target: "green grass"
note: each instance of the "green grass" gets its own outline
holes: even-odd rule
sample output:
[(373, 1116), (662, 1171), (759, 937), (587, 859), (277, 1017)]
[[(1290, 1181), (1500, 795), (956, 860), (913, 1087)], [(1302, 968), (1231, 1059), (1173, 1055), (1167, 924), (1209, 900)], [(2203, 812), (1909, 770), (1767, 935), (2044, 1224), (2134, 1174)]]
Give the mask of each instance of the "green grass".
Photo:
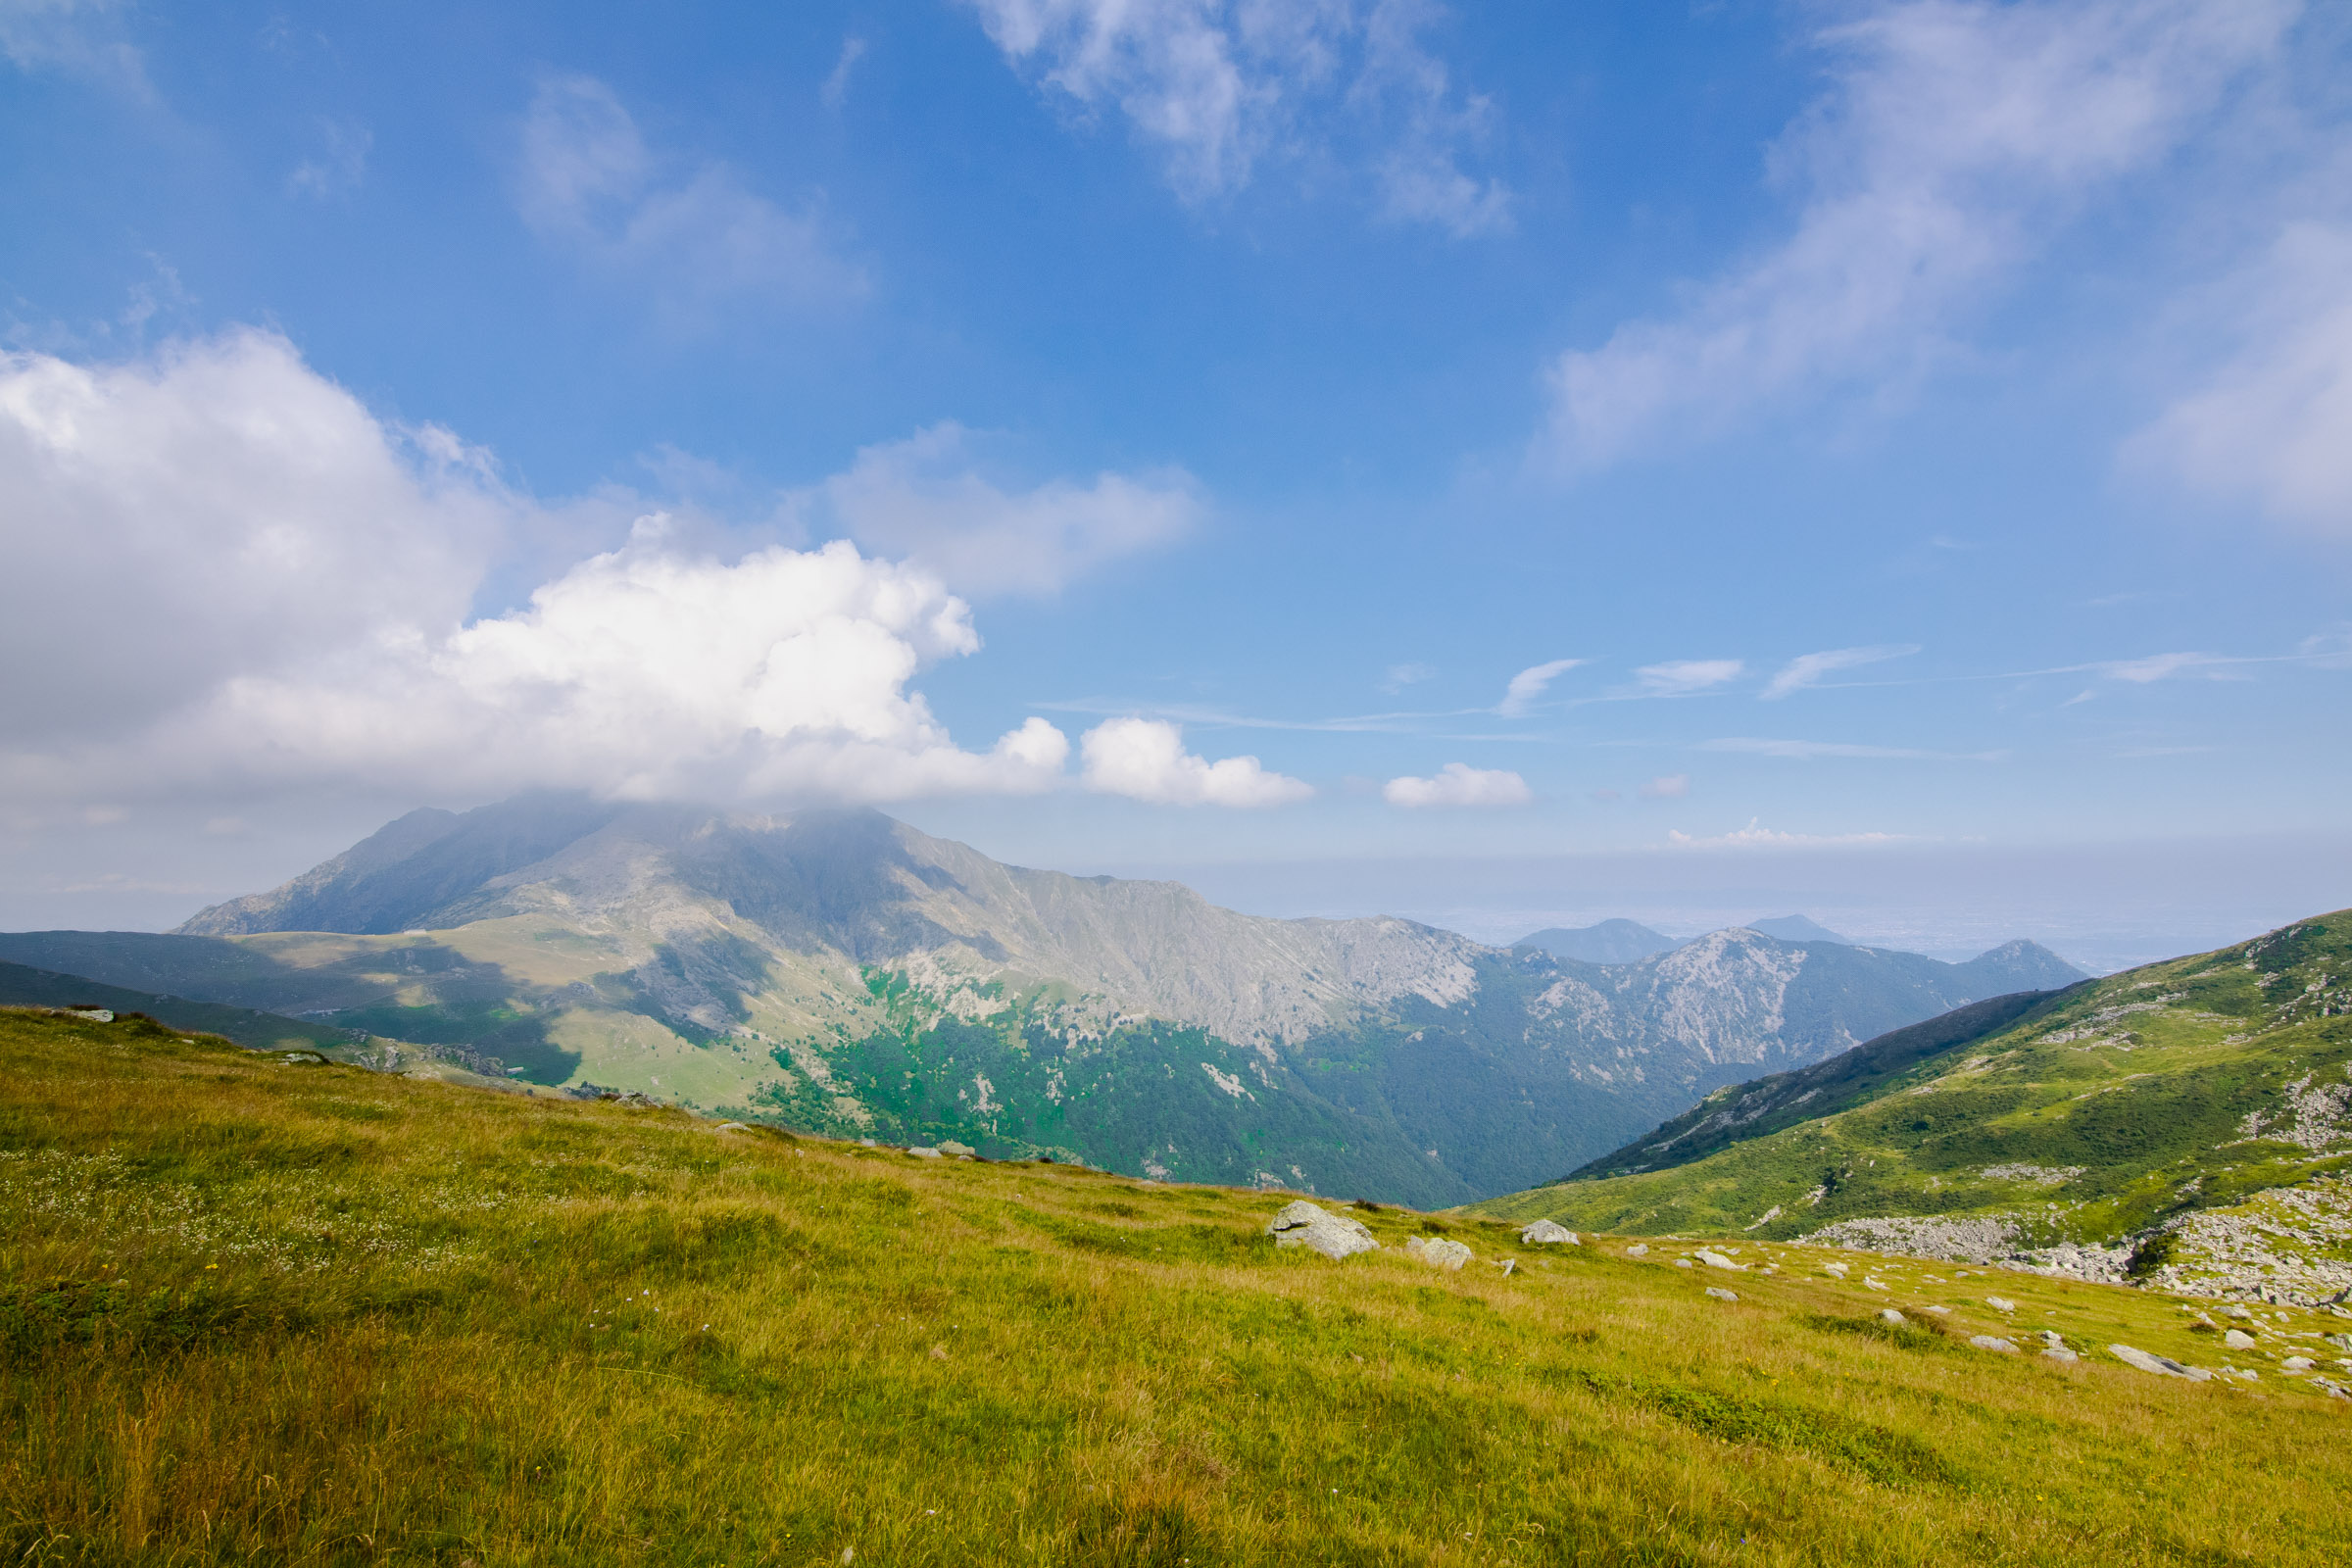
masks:
[[(2173, 1302), (2143, 1293), (1873, 1260), (1889, 1292), (1826, 1277), (1807, 1248), (1745, 1246), (1779, 1275), (1678, 1269), (1670, 1243), (1638, 1259), (1616, 1239), (1540, 1255), (1494, 1221), (1358, 1209), (1388, 1248), (1342, 1263), (1274, 1249), (1260, 1232), (1286, 1195), (1154, 1184), (1058, 1165), (944, 1161), (641, 1110), (296, 1065), (159, 1029), (0, 1014), (0, 1553), (19, 1563), (874, 1564), (2335, 1563), (2351, 1545), (2352, 1408), (2285, 1383), (2183, 1385), (2089, 1355), (2074, 1366), (1969, 1349), (1965, 1336), (2012, 1322), (1983, 1302), (1986, 1283), (2017, 1301), (2016, 1323), (2213, 1362)], [(1457, 1276), (1413, 1263), (1397, 1244), (1442, 1227), (1480, 1254)], [(1949, 1303), (1948, 1323), (1889, 1331), (1875, 1310)]]

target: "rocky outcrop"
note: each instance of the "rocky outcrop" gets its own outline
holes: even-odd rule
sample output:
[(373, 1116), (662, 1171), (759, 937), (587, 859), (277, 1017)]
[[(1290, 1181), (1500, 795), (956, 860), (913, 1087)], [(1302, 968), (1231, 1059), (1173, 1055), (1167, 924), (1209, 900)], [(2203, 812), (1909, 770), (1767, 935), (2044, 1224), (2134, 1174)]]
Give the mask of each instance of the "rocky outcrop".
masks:
[(1273, 1217), (1266, 1230), (1280, 1248), (1302, 1247), (1336, 1260), (1364, 1251), (1378, 1250), (1380, 1245), (1365, 1225), (1350, 1216), (1337, 1215), (1303, 1200), (1293, 1201)]

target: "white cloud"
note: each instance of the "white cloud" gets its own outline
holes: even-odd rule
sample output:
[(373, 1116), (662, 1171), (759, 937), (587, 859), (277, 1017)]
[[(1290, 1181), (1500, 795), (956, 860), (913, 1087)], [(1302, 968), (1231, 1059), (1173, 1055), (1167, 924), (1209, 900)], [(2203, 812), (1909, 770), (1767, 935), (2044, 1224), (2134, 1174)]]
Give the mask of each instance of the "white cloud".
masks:
[(2352, 225), (2302, 221), (2288, 227), (2271, 250), (2225, 288), (2225, 331), (2239, 344), (2234, 356), (2209, 372), (2202, 386), (2180, 398), (2123, 450), (2127, 466), (2163, 475), (2178, 475), (2204, 489), (2226, 495), (2251, 495), (2275, 515), (2335, 533), (2352, 533)]
[(838, 112), (846, 105), (852, 73), (869, 46), (863, 38), (853, 35), (845, 37), (835, 66), (820, 89), (820, 100), (827, 109)]
[(1515, 717), (1524, 715), (1535, 702), (1543, 696), (1554, 678), (1586, 662), (1576, 659), (1560, 659), (1523, 669), (1510, 678), (1503, 698), (1494, 710), (1498, 716)]
[(1408, 662), (1389, 666), (1379, 686), (1382, 691), (1392, 694), (1399, 693), (1406, 687), (1433, 679), (1438, 672), (1433, 666), (1424, 663)]
[(1123, 716), (1105, 721), (1082, 736), (1083, 780), (1090, 789), (1160, 805), (1258, 808), (1290, 804), (1312, 797), (1312, 787), (1299, 780), (1265, 770), (1255, 756), (1233, 757), (1212, 763), (1184, 750), (1180, 727), (1170, 722)]
[(1465, 172), (1463, 158), (1491, 134), (1494, 112), (1490, 99), (1456, 93), (1447, 69), (1420, 37), (1446, 14), (1429, 0), (967, 0), (1007, 61), (1085, 113), (1115, 106), (1141, 137), (1161, 149), (1169, 181), (1190, 202), (1215, 198), (1248, 185), (1259, 162), (1276, 155), (1334, 157), (1346, 144), (1368, 140), (1376, 149), (1367, 160), (1384, 217), (1434, 224), (1460, 236), (1502, 230), (1510, 225), (1510, 194), (1498, 181)]
[(1746, 826), (1722, 835), (1696, 837), (1670, 830), (1667, 841), (1674, 848), (1698, 850), (1721, 849), (1775, 849), (1847, 847), (1871, 847), (1902, 842), (1909, 836), (1876, 832), (1825, 835), (1798, 834), (1762, 828), (1757, 819), (1752, 819)]
[(52, 70), (92, 80), (144, 100), (154, 97), (141, 53), (124, 37), (119, 19), (129, 7), (121, 0), (0, 0), (0, 56), (23, 71)]
[(1780, 156), (1806, 193), (1791, 236), (1703, 288), (1680, 317), (1623, 324), (1600, 349), (1565, 353), (1551, 366), (1552, 413), (1544, 455), (1570, 466), (1598, 466), (1673, 434), (1719, 428), (1759, 405), (1838, 381), (1901, 375), (1931, 356), (1964, 312), (2017, 266), (2091, 188), (2149, 168), (2186, 138), (2231, 77), (2275, 49), (2300, 0), (1881, 0), (1857, 20), (1823, 29), (1814, 41), (1834, 59), (1837, 86), (1791, 126)]
[(1882, 645), (1824, 651), (1796, 657), (1776, 673), (1759, 695), (1761, 700), (1779, 700), (1815, 685), (1827, 674), (1919, 653), (1919, 645)]
[(1958, 753), (1873, 745), (1748, 737), (1727, 737), (1705, 741), (1700, 749), (1712, 752), (1748, 754), (1804, 760), (1826, 758), (1893, 760), (1998, 761), (2009, 756), (2006, 752)]
[(521, 133), (519, 210), (527, 224), (544, 239), (568, 246), (596, 267), (647, 286), (673, 326), (704, 327), (721, 302), (763, 300), (803, 310), (836, 305), (861, 296), (868, 286), (860, 270), (838, 254), (835, 240), (813, 207), (795, 212), (744, 188), (734, 172), (719, 162), (673, 172), (647, 145), (633, 118), (606, 83), (583, 74), (546, 78), (536, 92)]
[(287, 177), (287, 193), (320, 199), (351, 193), (363, 183), (373, 135), (366, 127), (323, 120), (319, 123), (320, 147), (314, 156), (304, 159)]
[(1638, 794), (1644, 800), (1674, 800), (1686, 798), (1689, 794), (1690, 781), (1689, 774), (1675, 774), (1654, 777), (1640, 786)]
[[(20, 582), (40, 584), (0, 619), (0, 665), (41, 677), (0, 682), (0, 794), (21, 802), (204, 791), (224, 801), (313, 784), (359, 784), (454, 798), (544, 784), (629, 795), (885, 801), (952, 792), (1044, 790), (1064, 782), (1067, 739), (1035, 717), (980, 753), (959, 749), (909, 683), (926, 666), (979, 648), (969, 610), (927, 569), (863, 556), (846, 540), (815, 550), (689, 551), (658, 518), (644, 520), (624, 547), (577, 561), (506, 614), (475, 615), (471, 606), (516, 541), (589, 526), (501, 487), (486, 458), (442, 430), (391, 431), (273, 335), (242, 332), (172, 348), (139, 364), (91, 369), (36, 354), (0, 357), (0, 542)], [(1215, 774), (1220, 796), (1255, 764)]]
[(1447, 807), (1508, 807), (1525, 805), (1534, 798), (1523, 778), (1516, 771), (1476, 769), (1460, 762), (1449, 762), (1433, 777), (1402, 776), (1388, 781), (1382, 795), (1390, 805), (1407, 808)]
[(953, 422), (934, 426), (906, 439), (861, 449), (849, 470), (793, 499), (792, 506), (816, 512), (828, 530), (846, 533), (875, 552), (910, 559), (941, 574), (953, 587), (975, 594), (1058, 592), (1074, 578), (1119, 557), (1166, 545), (1192, 528), (1205, 510), (1198, 484), (1180, 467), (1130, 475), (1103, 472), (1086, 486), (1059, 479), (1022, 491), (1001, 489), (977, 472), (972, 434)]
[(1673, 661), (1641, 667), (1636, 672), (1639, 684), (1637, 695), (1654, 697), (1678, 697), (1706, 690), (1740, 677), (1744, 671), (1744, 662), (1737, 660), (1713, 660), (1709, 661)]
[(2214, 666), (2235, 664), (2240, 661), (2204, 653), (2180, 652), (2149, 656), (2133, 660), (2105, 662), (2088, 667), (2111, 678), (2133, 684), (2148, 684), (2180, 675), (2211, 670)]

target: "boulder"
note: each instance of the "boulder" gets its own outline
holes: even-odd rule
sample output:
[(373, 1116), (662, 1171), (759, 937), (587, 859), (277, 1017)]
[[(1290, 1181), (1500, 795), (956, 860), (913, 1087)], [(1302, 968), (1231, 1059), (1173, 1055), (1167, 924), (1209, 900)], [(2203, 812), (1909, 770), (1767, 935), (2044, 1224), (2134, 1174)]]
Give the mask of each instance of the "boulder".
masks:
[(2303, 1356), (2291, 1356), (2280, 1362), (2281, 1369), (2288, 1372), (2308, 1372), (2316, 1364), (2312, 1358)]
[(2109, 1347), (2110, 1353), (2127, 1364), (2148, 1373), (2185, 1378), (2192, 1381), (2209, 1381), (2213, 1375), (2209, 1370), (2180, 1363), (2170, 1358), (2152, 1354), (2122, 1344), (2114, 1344)]
[(2253, 1336), (2235, 1328), (2231, 1328), (2224, 1333), (2223, 1342), (2226, 1347), (2232, 1349), (2250, 1349), (2256, 1348), (2257, 1342)]
[(1970, 1346), (1983, 1349), (2013, 1354), (2019, 1348), (2010, 1340), (1987, 1335), (1971, 1336)]
[(1452, 1271), (1459, 1271), (1474, 1255), (1465, 1244), (1446, 1238), (1415, 1236), (1407, 1240), (1405, 1247), (1407, 1253), (1424, 1262)]
[(1335, 1260), (1359, 1252), (1377, 1250), (1380, 1246), (1363, 1223), (1349, 1216), (1333, 1214), (1302, 1199), (1286, 1205), (1269, 1223), (1267, 1230), (1279, 1247), (1304, 1247)]
[(1951, 1310), (1948, 1306), (1937, 1304), (1927, 1304), (1921, 1310), (1939, 1316), (1948, 1316)]
[(1646, 1244), (1636, 1244), (1626, 1249), (1626, 1256), (1639, 1257), (1646, 1255), (1649, 1250)]
[(1695, 1255), (1699, 1261), (1711, 1267), (1728, 1270), (1744, 1271), (1748, 1266), (1739, 1263), (1727, 1255), (1715, 1250), (1702, 1249)]
[(941, 1150), (934, 1147), (913, 1146), (906, 1149), (906, 1152), (910, 1156), (919, 1158), (936, 1159), (944, 1157)]
[(1908, 1321), (1900, 1310), (1889, 1307), (1882, 1309), (1878, 1315), (1880, 1321), (1890, 1326), (1904, 1326)]
[(2074, 1363), (2080, 1360), (2079, 1353), (2062, 1346), (2044, 1347), (2040, 1353), (2046, 1358), (2065, 1363)]
[(1519, 1237), (1523, 1245), (1580, 1245), (1578, 1234), (1549, 1219), (1539, 1219), (1522, 1230)]
[(2013, 1313), (2016, 1309), (2016, 1304), (2013, 1300), (1997, 1296), (1986, 1296), (1985, 1302), (1997, 1311), (2004, 1313)]
[(1734, 1292), (1716, 1287), (1707, 1287), (1704, 1294), (1709, 1298), (1737, 1303), (1739, 1298)]
[(942, 1142), (936, 1146), (943, 1155), (957, 1157), (968, 1157), (976, 1154), (976, 1149), (958, 1142), (951, 1140)]
[(1831, 1262), (1822, 1265), (1824, 1271), (1841, 1280), (1845, 1279), (1848, 1273), (1848, 1265), (1841, 1262)]

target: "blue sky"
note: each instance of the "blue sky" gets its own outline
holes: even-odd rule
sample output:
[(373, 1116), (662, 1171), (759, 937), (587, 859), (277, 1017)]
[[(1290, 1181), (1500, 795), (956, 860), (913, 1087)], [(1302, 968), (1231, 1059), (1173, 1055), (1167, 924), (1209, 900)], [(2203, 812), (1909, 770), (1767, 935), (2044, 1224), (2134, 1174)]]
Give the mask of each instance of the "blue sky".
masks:
[(995, 0), (884, 7), (200, 7), (0, 0), (0, 530), (36, 597), (1, 635), (9, 740), (0, 757), (0, 923), (142, 926), (295, 872), (398, 810), (549, 785), (769, 807), (856, 798), (1029, 864), (1175, 875), (1272, 913), (1407, 911), (1499, 938), (1516, 922), (1635, 913), (1685, 929), (1796, 906), (1865, 936), (1949, 950), (2017, 929), (2112, 962), (2352, 901), (2343, 792), (2352, 675), (2352, 23), (2290, 0), (1447, 6), (1399, 0)]

